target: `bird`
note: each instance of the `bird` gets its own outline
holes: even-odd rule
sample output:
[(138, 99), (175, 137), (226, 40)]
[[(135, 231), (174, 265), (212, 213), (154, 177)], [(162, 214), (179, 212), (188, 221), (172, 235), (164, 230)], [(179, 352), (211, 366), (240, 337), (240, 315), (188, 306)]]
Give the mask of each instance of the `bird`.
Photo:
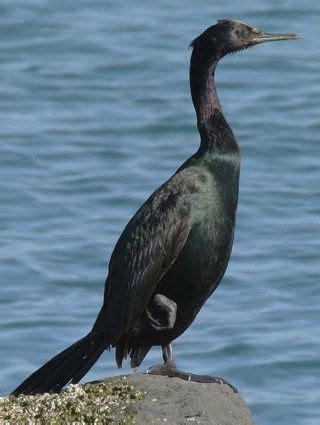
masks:
[(238, 200), (240, 165), (240, 148), (222, 110), (215, 86), (215, 72), (218, 62), (228, 54), (238, 52), (264, 42), (294, 39), (300, 38), (297, 34), (270, 34), (239, 20), (220, 19), (194, 39), (190, 45), (192, 49), (189, 74), (191, 95), (196, 115), (200, 141), (198, 150), (181, 165), (174, 174), (147, 199), (130, 220), (121, 234), (111, 255), (105, 286), (103, 305), (91, 330), (87, 335), (54, 357), (25, 380), (13, 391), (12, 395), (58, 392), (69, 383), (77, 384), (106, 349), (115, 348), (116, 363), (119, 368), (129, 355), (133, 371), (137, 369), (153, 346), (161, 346), (164, 363), (150, 368), (147, 372), (152, 375), (162, 375), (200, 382), (228, 383), (221, 378), (184, 372), (177, 368), (171, 345), (193, 322), (201, 308), (222, 280), (228, 264), (233, 243)]

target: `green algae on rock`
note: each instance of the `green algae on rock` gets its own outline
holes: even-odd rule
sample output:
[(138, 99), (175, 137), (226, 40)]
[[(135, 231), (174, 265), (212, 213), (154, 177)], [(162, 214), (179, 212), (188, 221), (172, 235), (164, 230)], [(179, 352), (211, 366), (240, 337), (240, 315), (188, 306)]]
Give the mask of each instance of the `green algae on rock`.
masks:
[(143, 399), (144, 395), (142, 391), (135, 390), (133, 386), (126, 383), (126, 378), (123, 377), (116, 380), (94, 383), (89, 383), (82, 386), (78, 385), (69, 385), (67, 389), (57, 394), (47, 394), (28, 396), (22, 395), (18, 397), (0, 397), (0, 424), (16, 424), (23, 423), (56, 425), (66, 423), (84, 424), (113, 423), (113, 422), (129, 424), (134, 422), (130, 415), (126, 413), (127, 408), (137, 400)]

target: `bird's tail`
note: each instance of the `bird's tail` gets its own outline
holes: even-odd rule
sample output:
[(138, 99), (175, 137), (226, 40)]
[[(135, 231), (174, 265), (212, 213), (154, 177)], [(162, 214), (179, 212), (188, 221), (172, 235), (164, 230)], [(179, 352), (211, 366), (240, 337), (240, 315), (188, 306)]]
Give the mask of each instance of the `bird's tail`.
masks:
[(38, 394), (48, 392), (59, 392), (67, 383), (78, 383), (81, 379), (98, 359), (101, 355), (106, 347), (104, 340), (99, 333), (92, 330), (89, 334), (72, 345), (57, 355), (36, 371), (16, 388), (11, 395), (17, 396), (20, 394)]

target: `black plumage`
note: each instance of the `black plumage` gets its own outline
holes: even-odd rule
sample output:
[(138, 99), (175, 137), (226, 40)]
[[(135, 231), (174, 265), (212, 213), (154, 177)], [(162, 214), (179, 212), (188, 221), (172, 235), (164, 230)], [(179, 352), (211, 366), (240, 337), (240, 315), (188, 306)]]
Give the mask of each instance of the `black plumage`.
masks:
[(58, 391), (70, 382), (77, 383), (93, 365), (105, 349), (116, 347), (116, 361), (119, 368), (128, 354), (133, 368), (139, 365), (152, 346), (162, 346), (164, 364), (151, 368), (150, 373), (170, 375), (202, 382), (212, 382), (218, 378), (183, 373), (177, 369), (171, 352), (171, 343), (189, 327), (204, 303), (221, 281), (229, 260), (233, 240), (238, 194), (240, 163), (239, 147), (221, 109), (214, 83), (214, 74), (217, 63), (225, 55), (265, 41), (296, 38), (294, 34), (280, 35), (270, 35), (239, 21), (223, 20), (210, 27), (192, 42), (192, 53), (190, 67), (190, 85), (201, 141), (198, 151), (185, 162), (168, 181), (158, 188), (140, 208), (124, 229), (111, 256), (103, 306), (92, 329), (88, 335), (59, 354), (26, 379), (12, 394), (16, 395)]

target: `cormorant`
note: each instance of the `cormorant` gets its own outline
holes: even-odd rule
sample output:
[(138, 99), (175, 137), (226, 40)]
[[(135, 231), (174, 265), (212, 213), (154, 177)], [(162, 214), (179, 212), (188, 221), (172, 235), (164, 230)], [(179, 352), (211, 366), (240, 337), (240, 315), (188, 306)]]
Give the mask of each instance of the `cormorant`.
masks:
[(223, 19), (208, 28), (191, 43), (190, 84), (192, 99), (197, 117), (197, 124), (201, 139), (199, 150), (183, 163), (170, 179), (158, 188), (139, 209), (124, 229), (111, 256), (105, 290), (104, 303), (89, 334), (60, 353), (35, 372), (13, 391), (12, 395), (59, 392), (67, 383), (78, 383), (106, 349), (116, 347), (116, 363), (120, 368), (126, 356), (130, 355), (132, 368), (138, 367), (152, 346), (162, 346), (164, 364), (152, 367), (149, 373), (179, 377), (200, 382), (224, 381), (219, 378), (189, 374), (178, 370), (173, 358), (171, 342), (181, 335), (191, 324), (204, 303), (217, 287), (226, 271), (233, 242), (238, 195), (240, 160), (239, 147), (222, 111), (214, 83), (214, 73), (219, 60), (227, 54), (239, 51), (263, 42), (298, 38), (297, 34), (269, 34), (240, 21)]

